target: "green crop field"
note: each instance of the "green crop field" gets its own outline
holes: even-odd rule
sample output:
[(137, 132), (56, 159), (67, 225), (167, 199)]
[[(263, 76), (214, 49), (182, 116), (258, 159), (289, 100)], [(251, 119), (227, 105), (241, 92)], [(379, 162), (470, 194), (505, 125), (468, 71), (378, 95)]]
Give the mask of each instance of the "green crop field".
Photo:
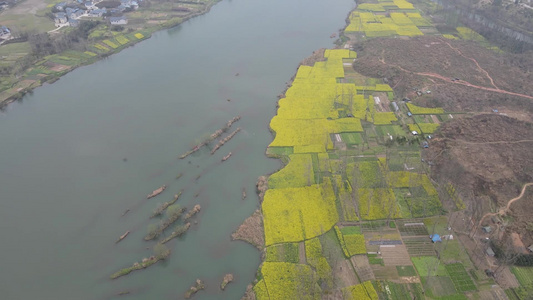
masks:
[(522, 286), (527, 288), (529, 289), (533, 289), (533, 267), (520, 267), (514, 266), (510, 268), (512, 272), (516, 277)]
[(457, 291), (461, 292), (470, 291), (476, 290), (476, 287), (474, 283), (464, 267), (461, 263), (457, 263), (451, 264), (444, 265), (451, 278)]
[(265, 261), (272, 262), (284, 262), (299, 263), (299, 248), (297, 243), (283, 243), (281, 244), (273, 245), (266, 248), (266, 257)]

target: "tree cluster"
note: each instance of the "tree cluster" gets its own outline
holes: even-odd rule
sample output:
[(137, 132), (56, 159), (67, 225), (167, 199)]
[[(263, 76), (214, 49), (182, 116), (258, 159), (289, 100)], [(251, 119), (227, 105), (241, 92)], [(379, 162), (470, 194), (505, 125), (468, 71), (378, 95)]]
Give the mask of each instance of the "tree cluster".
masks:
[(47, 33), (33, 33), (27, 34), (29, 43), (32, 51), (31, 54), (37, 57), (43, 57), (49, 55), (60, 53), (66, 50), (70, 49), (85, 50), (87, 42), (87, 40), (91, 30), (100, 24), (100, 21), (84, 21), (86, 22), (81, 22), (79, 26), (73, 30), (67, 33), (54, 38), (53, 38)]

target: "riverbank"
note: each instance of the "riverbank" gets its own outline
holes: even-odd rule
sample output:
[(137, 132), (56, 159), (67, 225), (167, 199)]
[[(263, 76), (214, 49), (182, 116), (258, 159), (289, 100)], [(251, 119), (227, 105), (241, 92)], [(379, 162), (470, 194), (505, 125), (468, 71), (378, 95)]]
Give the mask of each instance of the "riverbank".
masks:
[[(82, 45), (80, 51), (80, 45), (73, 45), (77, 48), (68, 49), (59, 53), (35, 59), (28, 41), (0, 46), (7, 51), (4, 57), (8, 62), (15, 58), (15, 65), (18, 60), (25, 60), (24, 64), (19, 62), (18, 66), (27, 65), (27, 68), (13, 67), (11, 73), (0, 76), (0, 109), (11, 103), (20, 99), (26, 94), (31, 92), (36, 88), (46, 83), (54, 83), (66, 74), (80, 67), (92, 64), (108, 57), (151, 37), (153, 33), (177, 26), (192, 18), (208, 13), (212, 7), (221, 0), (205, 0), (193, 3), (185, 2), (173, 8), (173, 12), (166, 12), (164, 4), (154, 4), (147, 7), (142, 6), (136, 11), (125, 14), (131, 19), (127, 25), (115, 26), (108, 26), (107, 21), (100, 18), (85, 19), (81, 22), (90, 21), (100, 23), (88, 32), (87, 42)], [(68, 34), (74, 28), (66, 27), (62, 32), (54, 33), (52, 40), (60, 35)], [(47, 8), (40, 11), (43, 20)], [(8, 51), (17, 51), (12, 54)], [(26, 62), (29, 58), (31, 63)]]

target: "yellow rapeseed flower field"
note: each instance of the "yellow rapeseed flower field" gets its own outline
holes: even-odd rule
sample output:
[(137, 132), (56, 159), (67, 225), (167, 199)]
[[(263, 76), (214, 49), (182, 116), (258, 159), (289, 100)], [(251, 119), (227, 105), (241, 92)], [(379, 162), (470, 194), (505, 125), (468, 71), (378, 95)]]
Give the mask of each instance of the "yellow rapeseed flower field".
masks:
[(109, 40), (104, 40), (103, 42), (107, 45), (113, 48), (114, 49), (118, 48), (118, 45), (117, 45), (111, 41)]
[(390, 124), (395, 121), (397, 121), (397, 119), (396, 115), (392, 112), (375, 112), (373, 116), (373, 123), (376, 125), (383, 125)]
[(393, 219), (401, 217), (400, 210), (398, 206), (392, 189), (388, 188), (360, 188), (358, 191), (359, 209), (360, 215), (363, 220), (368, 220), (385, 219), (389, 218)]
[(122, 45), (127, 44), (129, 41), (126, 37), (122, 35), (119, 35), (114, 38)]
[(278, 188), (300, 187), (309, 186), (315, 183), (315, 175), (313, 169), (313, 164), (311, 154), (293, 154), (289, 156), (290, 161), (284, 168), (273, 174), (268, 179), (268, 184), (269, 188), (280, 189)]
[(330, 184), (325, 183), (317, 185), (295, 188), (269, 189), (265, 194), (262, 209), (264, 217), (265, 243), (269, 245), (282, 242), (293, 242), (300, 241), (318, 236), (329, 230), (338, 220), (338, 215), (335, 204), (335, 195)]
[(315, 269), (318, 276), (329, 288), (333, 287), (333, 279), (332, 270), (325, 257), (324, 256), (321, 244), (319, 238), (313, 238), (305, 241), (305, 250), (307, 263), (311, 265)]
[(428, 108), (417, 106), (411, 103), (407, 103), (407, 106), (409, 110), (412, 114), (443, 114), (444, 112), (443, 108)]
[(317, 275), (308, 265), (280, 262), (265, 262), (261, 269), (263, 279), (267, 293), (265, 293), (259, 288), (260, 294), (257, 295), (259, 300), (264, 299), (312, 299), (321, 299), (321, 290), (317, 283)]
[(379, 298), (377, 293), (375, 289), (370, 281), (363, 282), (365, 283), (347, 287), (342, 289), (343, 295), (343, 299), (348, 300), (378, 300)]

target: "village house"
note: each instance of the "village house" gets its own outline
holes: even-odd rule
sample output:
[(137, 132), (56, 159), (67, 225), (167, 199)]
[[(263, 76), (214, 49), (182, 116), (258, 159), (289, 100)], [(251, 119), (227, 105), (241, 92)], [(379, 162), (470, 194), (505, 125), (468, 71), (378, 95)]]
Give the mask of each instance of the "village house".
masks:
[(56, 27), (60, 27), (62, 25), (67, 23), (68, 21), (68, 19), (66, 13), (62, 12), (59, 12), (55, 14), (54, 20)]
[(55, 9), (59, 11), (64, 11), (65, 8), (67, 4), (66, 2), (61, 2), (55, 5)]
[(84, 10), (76, 8), (71, 8), (69, 7), (65, 9), (65, 11), (69, 20), (72, 19), (76, 19), (82, 16), (85, 12)]
[(131, 0), (120, 0), (121, 5), (122, 5), (126, 8), (130, 8), (137, 9), (138, 7), (139, 6), (137, 1)]
[(90, 11), (89, 14), (90, 17), (101, 17), (107, 12), (106, 8), (101, 8), (103, 9), (95, 9)]
[(127, 24), (128, 21), (127, 21), (126, 17), (122, 16), (118, 17), (110, 17), (109, 20), (112, 25), (123, 25)]
[(5, 39), (5, 38), (10, 36), (11, 34), (10, 29), (5, 26), (1, 26), (0, 29), (0, 37)]
[(69, 26), (74, 27), (80, 26), (79, 25), (79, 21), (75, 19), (69, 19), (68, 24), (69, 22)]
[(88, 1), (84, 3), (84, 6), (88, 9), (95, 9), (97, 8), (92, 1)]

